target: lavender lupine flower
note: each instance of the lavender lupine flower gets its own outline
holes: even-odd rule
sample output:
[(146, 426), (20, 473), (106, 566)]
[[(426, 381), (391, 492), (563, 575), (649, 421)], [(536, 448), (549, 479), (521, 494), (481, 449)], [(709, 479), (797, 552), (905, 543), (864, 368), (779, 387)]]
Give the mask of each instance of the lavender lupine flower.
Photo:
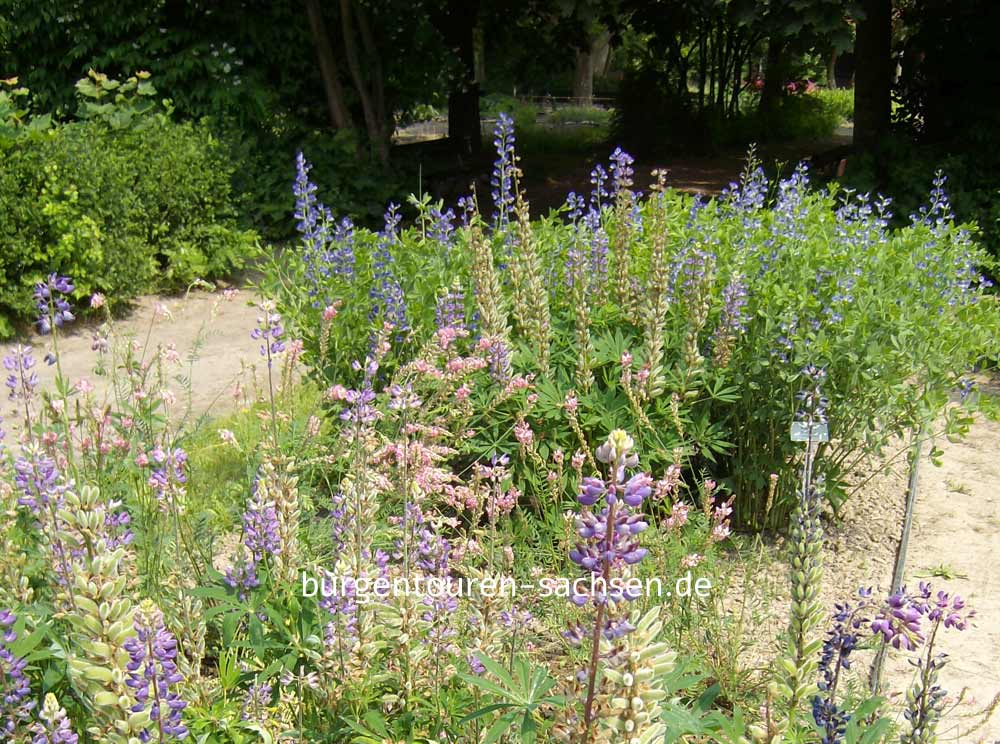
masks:
[(46, 281), (36, 285), (34, 292), (34, 297), (39, 314), (37, 322), (38, 330), (41, 335), (46, 335), (51, 332), (54, 327), (59, 328), (75, 319), (65, 295), (71, 293), (75, 288), (70, 279), (53, 273), (49, 275)]
[(18, 498), (19, 505), (27, 507), (35, 515), (53, 506), (56, 510), (62, 507), (64, 495), (68, 486), (63, 480), (54, 460), (36, 446), (29, 446), (23, 455), (17, 458), (14, 463), (15, 475), (15, 485), (21, 493)]
[(826, 377), (825, 369), (813, 365), (809, 365), (802, 370), (802, 375), (808, 380), (808, 386), (795, 395), (800, 404), (795, 415), (797, 419), (809, 423), (826, 423), (826, 412), (829, 402), (822, 392), (821, 386)]
[(447, 328), (466, 328), (465, 292), (460, 284), (456, 282), (443, 292), (439, 293), (436, 304), (435, 313), (436, 324), (438, 329)]
[(355, 267), (354, 245), (355, 241), (355, 227), (353, 221), (348, 217), (343, 217), (339, 222), (335, 222), (331, 213), (324, 207), (324, 213), (329, 221), (334, 224), (333, 235), (333, 247), (324, 254), (324, 262), (329, 267), (329, 271), (338, 276), (348, 279), (353, 278)]
[(447, 576), (449, 572), (450, 543), (436, 532), (425, 525), (419, 529), (419, 540), (417, 544), (417, 565), (425, 574), (434, 576), (443, 577)]
[(260, 563), (266, 556), (280, 554), (282, 548), (280, 536), (280, 528), (276, 508), (272, 502), (264, 501), (258, 485), (259, 481), (255, 481), (250, 499), (242, 518), (244, 544), (250, 552), (254, 563)]
[(385, 321), (391, 323), (400, 334), (408, 330), (407, 309), (403, 290), (394, 272), (394, 260), (390, 249), (399, 243), (398, 228), (401, 218), (398, 212), (398, 204), (390, 203), (385, 214), (385, 226), (379, 236), (377, 248), (374, 257), (374, 281), (369, 293), (372, 303), (370, 319), (381, 318)]
[(511, 373), (511, 350), (506, 340), (501, 337), (489, 338), (485, 348), (490, 367), (490, 373), (494, 380), (501, 382), (509, 380)]
[[(570, 559), (594, 577), (601, 577), (606, 583), (610, 572), (641, 561), (648, 551), (640, 546), (637, 537), (649, 526), (637, 510), (652, 492), (653, 480), (646, 474), (636, 474), (626, 480), (625, 471), (638, 465), (638, 457), (632, 451), (635, 442), (623, 431), (615, 429), (604, 444), (597, 448), (596, 458), (609, 466), (609, 478), (587, 477), (582, 480), (578, 501), (587, 508), (576, 520), (577, 532), (583, 541), (570, 551)], [(639, 595), (629, 590), (608, 586), (599, 588), (596, 594), (580, 593), (574, 595), (571, 601), (581, 606), (590, 601), (597, 605), (602, 605), (609, 601), (634, 600)], [(605, 505), (596, 513), (590, 509), (600, 502)]]
[(774, 209), (774, 219), (772, 223), (772, 236), (783, 241), (787, 244), (804, 239), (804, 226), (805, 222), (802, 218), (805, 198), (808, 192), (808, 170), (805, 162), (800, 162), (791, 176), (778, 182), (778, 193)]
[(567, 195), (566, 206), (568, 210), (568, 217), (571, 224), (576, 224), (582, 216), (586, 207), (586, 201), (584, 197), (573, 192), (571, 192)]
[(842, 672), (851, 669), (851, 655), (861, 642), (868, 620), (866, 616), (873, 607), (871, 588), (861, 588), (858, 593), (858, 604), (843, 603), (835, 605), (834, 623), (824, 642), (818, 667), (820, 679), (817, 685), (820, 693), (812, 698), (812, 712), (814, 720), (821, 731), (821, 744), (842, 744), (851, 713), (838, 704), (837, 694)]
[(472, 217), (476, 211), (476, 202), (472, 197), (466, 196), (462, 196), (457, 200), (457, 205), (461, 213), (461, 219), (463, 226), (469, 227)]
[(735, 339), (746, 330), (746, 316), (744, 311), (747, 301), (747, 287), (746, 283), (741, 275), (735, 274), (724, 289), (722, 295), (723, 306), (721, 312), (719, 322), (713, 337), (713, 359), (717, 365), (724, 366), (728, 362)]
[(268, 367), (272, 366), (274, 357), (285, 351), (285, 345), (282, 339), (284, 332), (281, 315), (275, 311), (270, 303), (262, 303), (261, 307), (263, 314), (257, 318), (257, 324), (250, 334), (251, 338), (262, 342), (259, 348), (260, 355), (267, 359)]
[(318, 264), (321, 256), (325, 251), (329, 237), (322, 207), (318, 202), (315, 195), (317, 190), (316, 186), (309, 180), (308, 174), (311, 167), (300, 150), (296, 157), (296, 179), (293, 186), (293, 193), (295, 197), (295, 209), (294, 214), (297, 229), (301, 236), (303, 247), (303, 256), (306, 276), (310, 284), (308, 291), (310, 295), (315, 297), (319, 291), (320, 280)]
[[(364, 376), (361, 386), (357, 389), (340, 389), (337, 397), (347, 403), (340, 415), (341, 420), (348, 421), (360, 426), (370, 424), (378, 420), (382, 414), (374, 404), (376, 397), (374, 389), (374, 380), (379, 367), (378, 361), (368, 357), (364, 366)], [(351, 366), (356, 371), (362, 370), (362, 365), (356, 361)]]
[(502, 112), (499, 116), (494, 131), (494, 142), (497, 158), (494, 164), (490, 183), (492, 188), (491, 195), (494, 203), (493, 222), (494, 229), (499, 232), (505, 232), (509, 224), (515, 200), (514, 187), (517, 171), (517, 158), (515, 154), (514, 120), (507, 114)]
[(30, 744), (78, 744), (78, 735), (71, 729), (71, 722), (53, 694), (48, 692), (45, 697), (44, 703), (38, 715), (39, 720), (33, 724), (30, 730), (32, 736)]
[(612, 190), (612, 196), (617, 197), (622, 194), (629, 193), (633, 184), (634, 172), (633, 168), (634, 158), (619, 147), (614, 150), (610, 157), (610, 170), (613, 183)]
[(0, 739), (4, 740), (16, 734), (21, 726), (30, 720), (30, 713), (36, 704), (31, 698), (30, 683), (26, 674), (27, 663), (24, 659), (17, 657), (10, 651), (10, 647), (17, 639), (17, 633), (12, 629), (18, 617), (10, 609), (0, 610), (0, 681), (4, 692), (0, 700), (0, 735)]
[(590, 205), (592, 209), (599, 213), (607, 206), (607, 201), (611, 194), (607, 186), (609, 179), (608, 174), (603, 165), (597, 164), (592, 170), (590, 176), (590, 182), (593, 187), (590, 198)]
[(588, 268), (591, 276), (590, 286), (599, 291), (606, 284), (608, 272), (608, 259), (609, 237), (603, 226), (600, 212), (592, 208), (588, 212), (584, 219), (584, 225), (587, 229), (589, 249), (589, 264)]
[(241, 720), (263, 724), (267, 719), (267, 709), (271, 702), (273, 689), (271, 684), (264, 682), (255, 682), (247, 688), (244, 695), (241, 713)]
[(135, 635), (125, 641), (124, 646), (131, 660), (126, 664), (127, 673), (126, 684), (132, 691), (135, 702), (131, 709), (135, 713), (149, 711), (151, 726), (140, 734), (141, 741), (150, 741), (154, 731), (158, 734), (157, 741), (165, 741), (171, 738), (180, 740), (187, 736), (188, 730), (182, 720), (182, 713), (187, 704), (176, 691), (176, 686), (184, 680), (176, 665), (177, 640), (164, 626), (162, 613), (147, 601), (136, 614), (134, 625)]
[(879, 196), (873, 203), (869, 194), (860, 194), (852, 198), (853, 190), (846, 190), (840, 207), (836, 210), (836, 234), (839, 240), (863, 248), (859, 255), (864, 255), (876, 246), (886, 243), (888, 239), (887, 231), (892, 215), (889, 198)]
[(38, 383), (38, 377), (34, 370), (35, 360), (32, 356), (32, 347), (17, 345), (3, 359), (3, 366), (9, 373), (5, 381), (5, 385), (9, 390), (9, 397), (11, 401), (29, 401), (35, 396)]
[(961, 402), (965, 402), (976, 389), (977, 384), (975, 380), (967, 378), (961, 378), (958, 382), (958, 389)]
[(430, 228), (428, 232), (429, 236), (433, 241), (447, 250), (453, 247), (455, 231), (454, 223), (456, 216), (453, 209), (442, 210), (439, 206), (435, 205), (429, 209), (429, 214), (431, 218)]
[(112, 499), (107, 502), (107, 510), (102, 537), (108, 550), (113, 550), (119, 547), (131, 544), (134, 540), (134, 534), (130, 528), (131, 520), (129, 512), (122, 507), (122, 502), (116, 499)]
[(343, 579), (340, 593), (325, 593), (318, 602), (318, 606), (331, 615), (331, 620), (324, 625), (324, 641), (328, 647), (342, 649), (345, 642), (350, 646), (352, 640), (358, 637), (358, 615), (357, 588), (354, 579)]
[(173, 497), (181, 496), (185, 493), (187, 453), (181, 448), (166, 450), (160, 447), (156, 447), (150, 453), (148, 458), (153, 467), (147, 482), (159, 502), (165, 503)]
[(256, 562), (242, 558), (233, 566), (227, 569), (224, 576), (224, 583), (236, 591), (240, 601), (246, 601), (250, 591), (260, 586), (256, 571)]
[(327, 304), (328, 297), (319, 297), (321, 288), (329, 277), (334, 275), (350, 279), (354, 273), (354, 226), (350, 219), (345, 217), (338, 223), (330, 210), (316, 199), (317, 187), (307, 178), (311, 166), (300, 151), (296, 158), (296, 178), (293, 188), (295, 199), (295, 215), (297, 229), (301, 236), (306, 277), (309, 283), (307, 290), (316, 305)]
[(467, 654), (466, 659), (470, 669), (475, 675), (480, 676), (484, 675), (487, 671), (485, 666), (480, 659), (477, 652), (474, 651)]
[(942, 171), (938, 170), (935, 174), (928, 204), (920, 207), (917, 214), (911, 214), (911, 223), (915, 225), (922, 224), (933, 227), (941, 226), (955, 218), (949, 199), (944, 188), (947, 178)]
[(612, 182), (612, 198), (621, 212), (621, 217), (630, 233), (642, 230), (641, 207), (638, 200), (641, 194), (632, 190), (634, 175), (633, 164), (635, 159), (619, 147), (611, 154), (609, 166)]

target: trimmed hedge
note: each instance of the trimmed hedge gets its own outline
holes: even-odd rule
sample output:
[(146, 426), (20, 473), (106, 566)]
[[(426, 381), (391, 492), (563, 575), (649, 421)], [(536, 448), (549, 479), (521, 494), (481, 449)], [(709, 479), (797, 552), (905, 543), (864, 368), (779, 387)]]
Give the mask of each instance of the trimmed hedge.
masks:
[(5, 145), (0, 173), (0, 337), (11, 335), (17, 322), (33, 318), (32, 292), (34, 285), (52, 271), (73, 277), (78, 299), (100, 291), (113, 303), (121, 303), (148, 290), (181, 288), (197, 278), (209, 279), (238, 269), (257, 249), (256, 233), (238, 228), (231, 190), (232, 167), (220, 145), (203, 125), (173, 122), (165, 115), (148, 116), (141, 126), (115, 130), (99, 120), (75, 121), (39, 131), (26, 129)]

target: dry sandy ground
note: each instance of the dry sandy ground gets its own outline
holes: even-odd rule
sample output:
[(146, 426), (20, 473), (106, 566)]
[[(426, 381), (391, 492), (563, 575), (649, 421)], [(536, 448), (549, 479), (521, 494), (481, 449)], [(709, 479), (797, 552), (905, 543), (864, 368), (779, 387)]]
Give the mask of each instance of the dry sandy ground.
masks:
[(940, 639), (940, 648), (950, 656), (950, 663), (942, 673), (942, 685), (951, 692), (968, 687), (966, 700), (957, 706), (946, 727), (942, 727), (942, 741), (994, 742), (1000, 739), (1000, 713), (995, 714), (984, 727), (972, 733), (966, 732), (980, 717), (977, 712), (987, 706), (1000, 691), (1000, 424), (981, 420), (975, 424), (968, 438), (958, 443), (942, 442), (943, 465), (936, 468), (927, 461), (921, 464), (919, 491), (908, 553), (907, 580), (912, 586), (929, 574), (948, 573), (953, 578), (932, 578), (933, 583), (943, 585), (967, 598), (978, 614), (973, 627), (961, 633), (947, 632)]
[[(254, 363), (258, 344), (249, 337), (259, 313), (252, 303), (256, 298), (250, 290), (237, 290), (226, 295), (221, 292), (193, 292), (183, 297), (151, 296), (141, 298), (127, 317), (113, 322), (114, 333), (121, 338), (132, 336), (152, 350), (159, 345), (175, 344), (182, 362), (174, 374), (190, 377), (190, 410), (196, 416), (210, 411), (214, 414), (225, 412), (235, 404), (230, 392), (243, 371), (245, 363)], [(94, 375), (96, 356), (91, 347), (95, 325), (73, 324), (59, 340), (60, 357), (63, 374), (72, 384), (85, 377), (95, 386), (95, 393), (100, 400), (110, 385), (107, 378)], [(42, 362), (50, 343), (48, 338), (36, 336), (29, 340), (35, 348), (36, 368), (42, 385), (51, 390), (56, 370)], [(180, 405), (188, 404), (188, 393), (179, 381), (174, 390)], [(166, 309), (169, 314), (157, 313), (157, 306)]]
[[(1000, 691), (1000, 424), (979, 419), (965, 440), (953, 444), (942, 437), (936, 442), (943, 452), (941, 468), (931, 464), (926, 444), (919, 471), (918, 491), (905, 566), (904, 584), (915, 588), (920, 581), (931, 581), (932, 587), (961, 595), (979, 614), (964, 632), (949, 630), (939, 635), (935, 646), (950, 657), (938, 681), (948, 692), (949, 708), (939, 729), (939, 742), (991, 743), (1000, 741), (1000, 711), (982, 723), (991, 704)], [(834, 603), (849, 600), (859, 586), (873, 586), (884, 591), (890, 586), (906, 499), (908, 469), (903, 461), (876, 477), (846, 506), (841, 523), (827, 524), (821, 603), (832, 611)], [(784, 629), (789, 598), (781, 537), (766, 546), (769, 561), (765, 578), (736, 576), (735, 591), (742, 597), (742, 586), (770, 593), (771, 600), (760, 612), (762, 624), (745, 658), (763, 661), (774, 658), (776, 640)], [(883, 694), (900, 707), (914, 678), (914, 669), (899, 657), (887, 661)], [(853, 667), (866, 673), (871, 656), (859, 654)]]

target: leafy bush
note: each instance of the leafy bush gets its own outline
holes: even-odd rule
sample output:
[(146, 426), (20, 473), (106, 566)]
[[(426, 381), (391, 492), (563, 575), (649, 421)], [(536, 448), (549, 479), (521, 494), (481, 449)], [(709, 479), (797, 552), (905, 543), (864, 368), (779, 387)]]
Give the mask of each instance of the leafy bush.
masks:
[(841, 118), (839, 120), (848, 122), (853, 121), (854, 115), (854, 90), (849, 88), (838, 88), (834, 89), (826, 88), (819, 88), (809, 94), (822, 101), (824, 105), (836, 113)]
[(980, 242), (994, 258), (1000, 257), (1000, 186), (996, 176), (1000, 163), (990, 130), (984, 127), (977, 142), (961, 144), (957, 148), (946, 145), (920, 145), (900, 137), (887, 138), (875, 152), (867, 153), (849, 159), (842, 183), (844, 187), (863, 192), (885, 189), (896, 196), (897, 203), (896, 214), (902, 221), (918, 210), (922, 202), (921, 184), (927, 183), (938, 170), (947, 176), (949, 197), (958, 219), (978, 228)]
[[(471, 226), (454, 231), (438, 205), (420, 203), (416, 227), (399, 232), (394, 216), (379, 235), (325, 223), (315, 204), (300, 199), (298, 215), (314, 214), (313, 237), (298, 258), (283, 257), (270, 282), (293, 329), (307, 342), (318, 378), (333, 382), (351, 376), (349, 361), (365, 356), (371, 318), (383, 317), (417, 342), (403, 355), (436, 329), (434, 308), (461, 300), (459, 319), (464, 325), (477, 316), (476, 332), (499, 358), (509, 354), (511, 374), (534, 374), (539, 398), (529, 420), (545, 451), (574, 449), (577, 435), (562, 428), (568, 399), (578, 400), (580, 425), (589, 437), (600, 421), (633, 431), (654, 468), (681, 462), (690, 475), (708, 471), (734, 493), (738, 520), (748, 526), (783, 526), (795, 497), (795, 445), (788, 439), (803, 368), (813, 365), (828, 369), (827, 396), (840, 414), (822, 451), (828, 495), (835, 507), (859, 486), (850, 477), (867, 456), (880, 454), (893, 439), (935, 418), (974, 364), (997, 353), (1000, 310), (977, 269), (988, 260), (963, 227), (954, 226), (947, 199), (938, 184), (930, 204), (909, 227), (889, 230), (890, 202), (831, 191), (812, 192), (804, 168), (772, 187), (755, 166), (720, 201), (705, 202), (656, 187), (650, 200), (638, 201), (631, 190), (630, 157), (617, 150), (607, 173), (595, 170), (596, 189), (585, 212), (583, 198), (571, 197), (569, 216), (528, 223), (520, 215), (509, 152), (493, 177), (501, 209), (492, 218), (466, 212)], [(522, 411), (484, 408), (472, 418), (482, 432), (463, 444), (470, 457), (513, 446)], [(324, 306), (343, 303), (337, 323), (328, 328), (320, 319)], [(948, 431), (959, 432), (968, 419), (952, 408)], [(300, 173), (300, 195), (308, 195), (304, 171)], [(770, 473), (778, 474), (777, 491), (770, 493)]]
[(172, 122), (167, 115), (129, 111), (123, 106), (104, 103), (86, 119), (56, 125), (48, 129), (22, 128), (4, 149), (4, 167), (0, 175), (0, 335), (9, 335), (13, 321), (30, 318), (33, 311), (32, 291), (35, 284), (52, 271), (74, 275), (78, 298), (100, 291), (119, 304), (150, 288), (177, 289), (197, 279), (223, 276), (242, 265), (256, 250), (256, 235), (236, 227), (230, 180), (233, 170), (217, 140), (202, 125)]
[(576, 123), (588, 123), (606, 125), (610, 124), (614, 110), (592, 106), (566, 106), (557, 108), (546, 117), (548, 121), (555, 124)]

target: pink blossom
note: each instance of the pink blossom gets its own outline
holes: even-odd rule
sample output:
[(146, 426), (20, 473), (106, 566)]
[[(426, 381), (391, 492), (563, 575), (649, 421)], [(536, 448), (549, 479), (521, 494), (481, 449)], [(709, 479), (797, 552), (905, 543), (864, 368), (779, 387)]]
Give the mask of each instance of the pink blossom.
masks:
[(136, 465), (142, 468), (146, 467), (149, 463), (149, 457), (144, 453), (140, 453), (136, 456), (135, 461)]
[(326, 306), (322, 313), (322, 320), (326, 322), (332, 321), (337, 316), (341, 303), (339, 300), (334, 303)]
[(327, 399), (331, 401), (343, 401), (347, 399), (348, 395), (348, 390), (343, 385), (335, 384), (328, 389), (326, 395)]
[(104, 295), (96, 291), (90, 298), (90, 307), (93, 309), (99, 309), (105, 306), (106, 299)]
[(576, 397), (571, 393), (566, 396), (564, 404), (566, 411), (570, 414), (576, 413), (578, 406), (578, 401)]
[(94, 391), (94, 387), (92, 383), (86, 378), (80, 378), (75, 385), (76, 390), (80, 393), (85, 395)]
[(691, 553), (683, 558), (681, 561), (681, 565), (686, 568), (696, 568), (703, 560), (703, 556), (697, 553)]
[(678, 529), (687, 523), (689, 511), (689, 506), (682, 502), (676, 502), (672, 505), (671, 516), (665, 520), (664, 525), (667, 530)]
[(525, 420), (522, 419), (514, 424), (514, 433), (515, 437), (520, 444), (524, 446), (529, 446), (533, 440), (533, 433), (530, 426)]
[(575, 470), (581, 470), (586, 458), (585, 454), (581, 451), (576, 451), (573, 455), (571, 459), (571, 467)]
[(731, 533), (731, 531), (728, 524), (724, 523), (719, 523), (713, 529), (711, 535), (713, 541), (718, 542), (727, 538)]
[(455, 391), (455, 396), (456, 400), (461, 401), (467, 400), (470, 396), (471, 390), (468, 384), (464, 384)]
[(218, 433), (222, 442), (228, 445), (234, 446), (238, 446), (238, 443), (236, 439), (235, 435), (231, 430), (225, 429), (219, 429)]

